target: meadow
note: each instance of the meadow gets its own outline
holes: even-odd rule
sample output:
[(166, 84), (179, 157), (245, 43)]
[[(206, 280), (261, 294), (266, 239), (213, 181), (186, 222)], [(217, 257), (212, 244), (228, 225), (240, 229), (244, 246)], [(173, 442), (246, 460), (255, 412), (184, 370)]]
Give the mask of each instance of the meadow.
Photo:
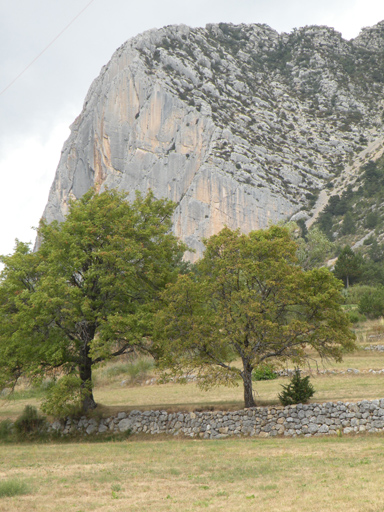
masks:
[(344, 510), (364, 512), (381, 511), (383, 500), (384, 437), (378, 435), (359, 437), (297, 439), (230, 439), (214, 441), (202, 440), (131, 438), (124, 442), (112, 443), (30, 444), (1, 446), (0, 481), (19, 482), (26, 486), (26, 494), (0, 498), (0, 512), (36, 512), (143, 511), (172, 511), (219, 510), (240, 511), (256, 510), (285, 512), (298, 510), (305, 511)]
[[(249, 511), (342, 511), (377, 512), (383, 509), (384, 436), (376, 434), (359, 436), (260, 439), (256, 438), (230, 438), (218, 440), (199, 440), (140, 435), (117, 441), (91, 442), (83, 438), (68, 442), (0, 444), (0, 512), (53, 512), (128, 511)], [(242, 408), (242, 388), (216, 388), (204, 393), (194, 384), (176, 384), (144, 385), (155, 375), (150, 364), (145, 364), (140, 372), (134, 372), (124, 360), (96, 370), (95, 398), (101, 405), (99, 415), (121, 410), (162, 408), (167, 410), (230, 409)], [(373, 374), (368, 371), (384, 369), (384, 352), (362, 350), (368, 345), (384, 343), (380, 326), (366, 324), (358, 330), (360, 350), (347, 356), (342, 363), (327, 365), (327, 369), (337, 373), (317, 374), (314, 365), (311, 380), (316, 390), (313, 402), (384, 398), (384, 374)], [(19, 388), (13, 399), (4, 396), (0, 402), (0, 419), (16, 418), (27, 404), (38, 405), (41, 395), (39, 390)], [(279, 378), (275, 380), (254, 382), (258, 404), (277, 403), (277, 394), (289, 379)], [(350, 368), (360, 372), (347, 372)]]

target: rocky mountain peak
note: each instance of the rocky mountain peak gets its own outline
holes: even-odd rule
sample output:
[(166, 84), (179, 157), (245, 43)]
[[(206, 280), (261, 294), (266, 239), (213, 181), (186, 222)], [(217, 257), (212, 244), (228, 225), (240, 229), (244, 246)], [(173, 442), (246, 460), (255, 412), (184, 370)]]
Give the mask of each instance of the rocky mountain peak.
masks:
[(71, 134), (64, 147), (44, 215), (48, 221), (64, 218), (70, 198), (77, 198), (92, 186), (99, 190), (107, 187), (130, 191), (152, 189), (157, 197), (168, 197), (178, 203), (174, 218), (174, 231), (196, 252), (189, 257), (194, 260), (202, 254), (202, 239), (219, 231), (224, 225), (248, 231), (294, 216), (309, 218), (320, 192), (326, 189), (371, 144), (383, 138), (384, 26), (383, 22), (362, 32), (355, 40), (347, 41), (334, 29), (323, 26), (311, 26), (280, 34), (267, 25), (218, 23), (196, 28), (179, 25), (148, 31), (128, 41), (118, 49), (90, 87), (81, 113), (71, 127)]

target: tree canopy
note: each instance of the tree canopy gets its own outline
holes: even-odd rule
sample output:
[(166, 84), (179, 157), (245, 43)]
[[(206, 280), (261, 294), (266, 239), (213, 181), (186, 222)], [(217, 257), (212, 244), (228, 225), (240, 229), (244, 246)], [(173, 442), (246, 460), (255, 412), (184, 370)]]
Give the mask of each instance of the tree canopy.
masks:
[(330, 256), (334, 244), (330, 242), (324, 233), (319, 228), (315, 227), (306, 233), (305, 239), (300, 237), (297, 241), (298, 246), (297, 255), (299, 263), (303, 268), (304, 270), (308, 270), (317, 267), (325, 266), (326, 259)]
[(342, 250), (336, 262), (334, 269), (334, 273), (336, 277), (342, 280), (345, 284), (347, 289), (351, 283), (361, 275), (363, 268), (364, 261), (361, 255), (353, 251), (350, 246), (345, 246)]
[(245, 407), (255, 406), (252, 385), (252, 371), (267, 360), (278, 361), (291, 360), (296, 364), (301, 364), (308, 356), (308, 348), (314, 349), (320, 357), (340, 360), (343, 352), (354, 348), (354, 336), (349, 327), (349, 321), (342, 309), (341, 283), (325, 267), (306, 271), (301, 268), (297, 259), (297, 244), (291, 239), (288, 229), (275, 226), (265, 230), (254, 231), (247, 235), (226, 228), (205, 242), (206, 248), (203, 258), (196, 264), (194, 273), (180, 276), (176, 282), (168, 286), (162, 297), (167, 305), (157, 314), (156, 334), (162, 355), (161, 366), (170, 375), (181, 376), (188, 372), (195, 372), (199, 383), (203, 388), (218, 384), (236, 385), (239, 379), (243, 381)]
[(37, 231), (42, 244), (37, 252), (31, 252), (28, 245), (18, 242), (14, 254), (0, 258), (4, 265), (0, 280), (0, 385), (8, 385), (22, 376), (31, 378), (57, 371), (72, 376), (69, 388), (73, 389), (73, 377), (77, 378), (80, 385), (83, 410), (96, 407), (92, 392), (92, 369), (95, 364), (113, 357), (128, 353), (136, 349), (150, 350), (149, 337), (152, 331), (153, 315), (157, 308), (159, 292), (170, 282), (175, 281), (184, 248), (170, 232), (174, 204), (166, 200), (157, 200), (150, 191), (144, 198), (137, 192), (134, 202), (127, 202), (127, 194), (109, 191), (98, 194), (92, 189), (81, 198), (71, 203), (65, 222), (42, 223)]

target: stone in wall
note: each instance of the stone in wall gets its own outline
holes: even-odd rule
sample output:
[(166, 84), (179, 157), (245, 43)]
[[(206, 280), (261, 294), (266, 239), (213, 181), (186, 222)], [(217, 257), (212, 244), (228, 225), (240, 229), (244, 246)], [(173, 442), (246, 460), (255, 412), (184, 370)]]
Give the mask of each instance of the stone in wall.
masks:
[(291, 437), (302, 436), (307, 437), (323, 435), (334, 435), (384, 432), (384, 399), (364, 400), (356, 403), (332, 402), (321, 404), (301, 404), (284, 407), (258, 407), (236, 411), (180, 412), (169, 413), (164, 410), (139, 411), (135, 410), (128, 413), (122, 412), (115, 416), (98, 421), (84, 417), (79, 420), (69, 418), (61, 423), (57, 421), (50, 425), (49, 431), (61, 432), (65, 435), (75, 434), (96, 435), (108, 432), (118, 434), (125, 433), (154, 435), (158, 434), (177, 435), (193, 438), (218, 439), (233, 436), (258, 437), (273, 437), (280, 436)]

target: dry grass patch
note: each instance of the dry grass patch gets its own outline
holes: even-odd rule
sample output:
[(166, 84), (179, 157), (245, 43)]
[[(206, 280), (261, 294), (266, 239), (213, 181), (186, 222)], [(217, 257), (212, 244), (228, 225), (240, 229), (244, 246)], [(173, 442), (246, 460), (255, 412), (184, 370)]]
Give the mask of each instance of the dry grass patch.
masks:
[(236, 511), (263, 510), (284, 512), (300, 510), (319, 512), (324, 510), (357, 512), (380, 511), (383, 499), (382, 481), (384, 462), (384, 438), (376, 436), (367, 437), (292, 439), (230, 439), (214, 441), (142, 438), (138, 441), (132, 439), (125, 443), (52, 445), (4, 446), (0, 470), (10, 478), (29, 479), (34, 490), (33, 494), (15, 498), (1, 498), (0, 511), (25, 512), (36, 509), (40, 512), (139, 511), (197, 511), (203, 509), (215, 511)]
[[(186, 411), (197, 410), (230, 410), (244, 408), (242, 385), (236, 388), (219, 387), (208, 391), (201, 391), (194, 382), (188, 384), (174, 384), (134, 387), (108, 386), (95, 390), (95, 397), (98, 402), (103, 404), (103, 415), (110, 414), (123, 410), (128, 411), (134, 409), (164, 409), (170, 412), (180, 410)], [(311, 402), (346, 401), (356, 401), (366, 399), (375, 399), (384, 397), (384, 374), (361, 374), (313, 375), (311, 381), (315, 388), (316, 392)], [(289, 378), (280, 378), (275, 380), (255, 382), (254, 387), (256, 402), (259, 406), (279, 404), (277, 396), (281, 391), (281, 387), (289, 382)]]
[[(194, 382), (186, 384), (162, 384), (158, 385), (129, 387), (122, 386), (118, 383), (96, 387), (94, 393), (96, 401), (101, 404), (94, 412), (95, 416), (105, 417), (116, 414), (121, 411), (129, 412), (134, 409), (146, 410), (151, 409), (163, 409), (169, 412), (180, 411), (209, 410), (236, 410), (244, 407), (242, 384), (234, 388), (219, 387), (206, 391), (200, 390)], [(353, 374), (319, 375), (314, 373), (311, 380), (316, 392), (311, 402), (344, 401), (356, 401), (366, 399), (375, 399), (384, 397), (384, 375), (363, 373)], [(278, 395), (281, 391), (281, 387), (289, 382), (289, 378), (279, 378), (275, 380), (254, 382), (254, 387), (256, 403), (260, 406), (279, 404)], [(0, 403), (0, 420), (7, 418), (15, 419), (20, 415), (27, 404), (38, 406), (38, 399), (8, 400), (2, 399)], [(359, 367), (355, 364), (346, 367)]]
[(7, 398), (0, 399), (0, 421), (4, 420), (8, 418), (14, 421), (23, 411), (26, 406), (30, 405), (34, 406), (38, 408), (40, 404), (40, 400), (36, 398), (33, 398), (13, 400)]

